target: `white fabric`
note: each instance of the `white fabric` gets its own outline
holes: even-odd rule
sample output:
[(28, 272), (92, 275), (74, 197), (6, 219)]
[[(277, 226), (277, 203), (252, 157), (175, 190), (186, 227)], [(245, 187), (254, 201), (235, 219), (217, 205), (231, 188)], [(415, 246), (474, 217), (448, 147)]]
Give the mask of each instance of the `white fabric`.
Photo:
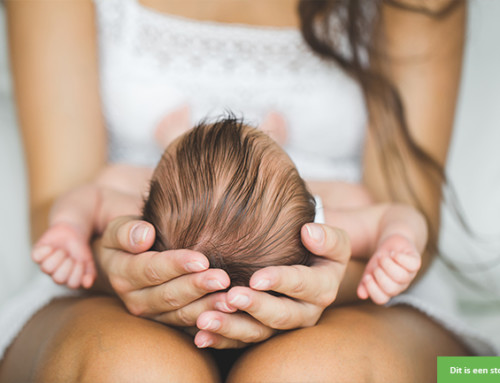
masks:
[(0, 318), (0, 361), (6, 349), (28, 321), (35, 313), (53, 300), (54, 298), (64, 296), (75, 296), (80, 294), (80, 292), (72, 290), (54, 283), (50, 277), (40, 272), (33, 280), (12, 299), (8, 300), (2, 307)]
[[(154, 166), (160, 155), (152, 134), (157, 124), (165, 114), (186, 103), (191, 107), (193, 123), (206, 115), (215, 116), (228, 109), (256, 123), (260, 122), (269, 111), (282, 113), (288, 124), (289, 138), (285, 147), (305, 178), (356, 181), (360, 180), (360, 158), (366, 117), (361, 92), (358, 85), (331, 63), (323, 61), (312, 55), (295, 29), (255, 27), (195, 21), (158, 13), (140, 6), (135, 0), (96, 0), (99, 34), (102, 99), (110, 140), (110, 160)], [(466, 317), (458, 307), (456, 283), (448, 284), (449, 274), (437, 263), (420, 284), (391, 303), (403, 302), (418, 307), (456, 333), (479, 354), (499, 353), (498, 316)], [(40, 277), (0, 309), (0, 359), (8, 345), (30, 317), (54, 297), (73, 294), (70, 290), (55, 285), (46, 277)]]
[(201, 22), (159, 13), (141, 6), (134, 0), (103, 0), (97, 2), (101, 40), (101, 76), (104, 111), (111, 138), (111, 160), (155, 165), (161, 151), (156, 149), (152, 132), (164, 115), (185, 104), (191, 107), (193, 123), (207, 116), (218, 116), (227, 109), (257, 125), (271, 111), (281, 113), (288, 125), (288, 139), (285, 148), (305, 178), (338, 178), (356, 182), (360, 177), (360, 156), (366, 119), (362, 94), (358, 85), (332, 63), (324, 61), (313, 55), (302, 39), (299, 31), (291, 28), (258, 27), (210, 22)]
[(321, 197), (318, 195), (314, 195), (316, 206), (315, 217), (314, 222), (317, 223), (324, 224), (325, 222), (324, 208)]

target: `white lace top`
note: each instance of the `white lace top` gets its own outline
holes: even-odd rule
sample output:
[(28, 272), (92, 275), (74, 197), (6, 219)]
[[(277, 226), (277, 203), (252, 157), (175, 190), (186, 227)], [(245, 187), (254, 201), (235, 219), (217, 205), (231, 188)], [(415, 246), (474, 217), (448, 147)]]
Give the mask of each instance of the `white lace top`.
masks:
[(304, 177), (319, 179), (331, 178), (355, 181), (360, 179), (360, 161), (366, 118), (362, 94), (358, 85), (332, 62), (323, 60), (314, 55), (303, 40), (299, 31), (293, 28), (261, 27), (194, 20), (160, 13), (143, 6), (136, 0), (95, 0), (97, 10), (103, 109), (109, 132), (111, 160), (154, 166), (161, 153), (154, 140), (153, 132), (163, 116), (185, 104), (190, 105), (193, 123), (205, 117), (216, 117), (228, 110), (256, 125), (270, 112), (277, 112), (284, 117), (288, 132), (285, 147)]

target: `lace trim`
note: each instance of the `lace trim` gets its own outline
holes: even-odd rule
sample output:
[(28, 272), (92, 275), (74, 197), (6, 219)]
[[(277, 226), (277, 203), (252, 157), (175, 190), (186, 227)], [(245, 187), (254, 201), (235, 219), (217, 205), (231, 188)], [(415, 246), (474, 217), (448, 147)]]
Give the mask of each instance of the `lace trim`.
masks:
[[(182, 102), (187, 102), (192, 108), (193, 121), (230, 110), (238, 114), (244, 112), (245, 118), (258, 122), (270, 111), (277, 111), (293, 122), (289, 124), (290, 139), (285, 149), (297, 152), (300, 167), (319, 178), (359, 178), (358, 164), (355, 158), (350, 166), (335, 166), (340, 153), (329, 146), (340, 136), (345, 144), (340, 152), (348, 158), (357, 153), (364, 125), (363, 101), (358, 86), (334, 63), (321, 59), (312, 53), (298, 30), (290, 28), (259, 27), (201, 21), (163, 14), (143, 7), (134, 0), (96, 0), (100, 20), (101, 74), (104, 109), (110, 135), (110, 155), (112, 160), (128, 160), (153, 166), (157, 156), (149, 151), (155, 146), (151, 137), (156, 119)], [(131, 120), (143, 125), (145, 141), (138, 142), (136, 128), (130, 125)], [(144, 100), (148, 106), (147, 111), (137, 107), (137, 100)], [(332, 105), (343, 105), (341, 109), (331, 112)], [(310, 159), (300, 161), (301, 153)], [(131, 88), (129, 78), (135, 86)]]
[(150, 58), (156, 65), (165, 69), (173, 67), (177, 71), (187, 67), (191, 70), (216, 69), (228, 75), (234, 73), (257, 72), (261, 75), (279, 76), (281, 72), (304, 73), (316, 73), (318, 68), (332, 65), (314, 54), (303, 40), (299, 30), (292, 28), (287, 28), (221, 23), (210, 21), (202, 21), (161, 13), (140, 5), (136, 0), (95, 0), (100, 9), (103, 38), (116, 42), (125, 42), (124, 28), (133, 30), (126, 33), (130, 39), (127, 43), (137, 57)]
[(94, 3), (97, 10), (96, 15), (98, 21), (97, 23), (100, 40), (118, 41), (122, 38), (123, 22), (125, 14), (125, 1), (103, 0), (94, 0)]

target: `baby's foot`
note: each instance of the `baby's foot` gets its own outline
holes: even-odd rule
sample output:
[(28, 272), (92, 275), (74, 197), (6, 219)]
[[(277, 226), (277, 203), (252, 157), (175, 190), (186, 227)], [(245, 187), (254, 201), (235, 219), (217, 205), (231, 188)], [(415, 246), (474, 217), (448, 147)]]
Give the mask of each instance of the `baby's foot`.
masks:
[(167, 114), (159, 123), (154, 133), (156, 141), (162, 149), (164, 149), (177, 138), (192, 128), (190, 114), (190, 109), (188, 105), (184, 105)]
[(258, 128), (266, 133), (281, 146), (285, 145), (288, 139), (288, 133), (287, 124), (283, 116), (279, 112), (272, 112), (268, 113)]
[(421, 256), (412, 242), (404, 236), (398, 234), (394, 234), (384, 239), (379, 245), (375, 253), (370, 259), (367, 265), (357, 291), (358, 295), (361, 299), (367, 299), (369, 296), (376, 304), (384, 304), (388, 302), (390, 298), (396, 296), (408, 287), (415, 277), (421, 265)]
[(61, 223), (53, 225), (46, 231), (35, 245), (32, 251), (32, 259), (39, 264), (41, 268), (46, 274), (51, 275), (54, 281), (59, 284), (65, 284), (69, 287), (74, 288), (78, 288), (81, 286), (88, 288), (92, 286), (96, 276), (96, 272), (88, 239), (83, 236), (77, 229), (69, 224)]

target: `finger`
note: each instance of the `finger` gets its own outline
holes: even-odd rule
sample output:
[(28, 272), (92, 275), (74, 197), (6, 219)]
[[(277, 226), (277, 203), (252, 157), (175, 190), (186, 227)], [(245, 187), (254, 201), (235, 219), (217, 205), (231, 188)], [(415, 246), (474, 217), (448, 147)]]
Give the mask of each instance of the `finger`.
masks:
[(264, 292), (259, 292), (246, 287), (234, 287), (228, 291), (227, 296), (229, 305), (238, 309), (246, 312), (263, 324), (270, 328), (282, 330), (290, 329), (300, 327), (307, 327), (315, 325), (323, 309), (318, 306), (304, 302), (293, 300), (287, 297), (277, 297)]
[(40, 263), (45, 259), (51, 254), (52, 254), (54, 250), (51, 246), (45, 245), (41, 245), (39, 246), (35, 246), (32, 251), (31, 256), (33, 260), (37, 263)]
[(74, 262), (71, 258), (67, 257), (63, 261), (54, 272), (52, 275), (53, 280), (57, 283), (60, 284), (65, 284), (68, 279), (71, 273), (73, 268)]
[(184, 327), (195, 326), (198, 318), (203, 312), (216, 310), (227, 313), (236, 311), (236, 309), (227, 307), (225, 293), (212, 293), (201, 298), (176, 310), (163, 313), (151, 318), (157, 321), (168, 325)]
[(394, 256), (394, 260), (400, 265), (410, 272), (416, 272), (420, 269), (422, 261), (420, 255), (417, 253), (407, 254), (403, 253), (399, 253)]
[(365, 285), (372, 301), (378, 304), (384, 304), (388, 302), (389, 300), (389, 296), (381, 290), (372, 276), (372, 275), (368, 274), (363, 278), (363, 282)]
[(83, 277), (84, 273), (84, 266), (82, 262), (75, 262), (75, 264), (67, 282), (68, 287), (75, 289), (79, 288), (83, 283), (82, 282)]
[(41, 268), (44, 272), (48, 274), (52, 274), (59, 266), (62, 263), (66, 256), (66, 252), (60, 249), (59, 249), (44, 259), (44, 260), (41, 264)]
[[(228, 314), (215, 311), (209, 311), (201, 314), (196, 323), (197, 327), (201, 330), (209, 331), (216, 334), (223, 336), (224, 338), (237, 340), (246, 344), (260, 342), (272, 336), (276, 331), (262, 324), (247, 314), (243, 313)], [(220, 345), (212, 344), (211, 347), (216, 347)]]
[(375, 269), (379, 267), (379, 262), (381, 259), (390, 257), (390, 255), (388, 252), (381, 250), (382, 251), (378, 251), (370, 257), (366, 265), (365, 269), (364, 274), (372, 274)]
[(377, 268), (372, 274), (381, 290), (390, 297), (392, 297), (398, 294), (402, 291), (404, 286), (391, 279), (381, 268)]
[(366, 288), (366, 287), (363, 282), (361, 282), (358, 287), (357, 290), (357, 294), (359, 298), (364, 300), (368, 298), (369, 296), (368, 291)]
[(351, 253), (350, 241), (346, 232), (340, 229), (331, 227), (327, 225), (322, 225), (314, 223), (308, 223), (301, 228), (301, 235), (304, 246), (314, 254), (342, 264), (347, 264)]
[(97, 276), (97, 273), (94, 262), (86, 262), (83, 271), (83, 275), (81, 279), (81, 283), (84, 288), (90, 288), (93, 284)]
[(125, 255), (121, 257), (114, 257), (115, 265), (109, 270), (114, 270), (115, 275), (119, 276), (120, 282), (124, 282), (129, 285), (128, 290), (140, 289), (147, 287), (157, 286), (183, 275), (189, 273), (199, 272), (207, 270), (209, 266), (209, 261), (203, 254), (190, 250), (183, 249), (160, 252), (149, 252), (134, 256)]
[(146, 289), (134, 291), (129, 294), (129, 303), (127, 306), (133, 314), (148, 317), (179, 309), (209, 293), (228, 288), (230, 284), (230, 279), (226, 272), (220, 269), (210, 269), (200, 273), (192, 273), (172, 280), (167, 283)]
[(211, 347), (217, 349), (228, 349), (243, 348), (249, 345), (234, 339), (230, 339), (222, 336), (218, 334), (207, 331), (202, 330), (198, 331), (194, 338), (195, 345), (199, 348), (206, 348)]
[(131, 216), (121, 216), (111, 221), (107, 226), (103, 236), (102, 244), (104, 247), (121, 250), (130, 253), (136, 254), (144, 252), (150, 249), (153, 244), (155, 237), (154, 227), (148, 222), (138, 220)]
[(331, 304), (335, 298), (350, 255), (350, 242), (345, 232), (325, 225), (313, 224), (305, 224), (301, 231), (303, 242), (308, 249), (320, 257), (313, 257), (313, 264), (309, 267), (300, 265), (290, 266), (271, 267), (259, 270), (251, 277), (250, 286), (257, 290), (272, 290), (293, 298), (325, 307)]
[(413, 277), (409, 271), (397, 263), (390, 257), (383, 257), (379, 262), (379, 266), (391, 279), (400, 284), (409, 283)]
[(271, 290), (285, 295), (292, 298), (324, 306), (331, 304), (335, 298), (341, 278), (337, 272), (338, 265), (330, 260), (328, 264), (324, 264), (320, 267), (311, 267), (302, 265), (284, 266), (274, 266), (259, 270), (250, 278), (250, 287), (260, 291)]

